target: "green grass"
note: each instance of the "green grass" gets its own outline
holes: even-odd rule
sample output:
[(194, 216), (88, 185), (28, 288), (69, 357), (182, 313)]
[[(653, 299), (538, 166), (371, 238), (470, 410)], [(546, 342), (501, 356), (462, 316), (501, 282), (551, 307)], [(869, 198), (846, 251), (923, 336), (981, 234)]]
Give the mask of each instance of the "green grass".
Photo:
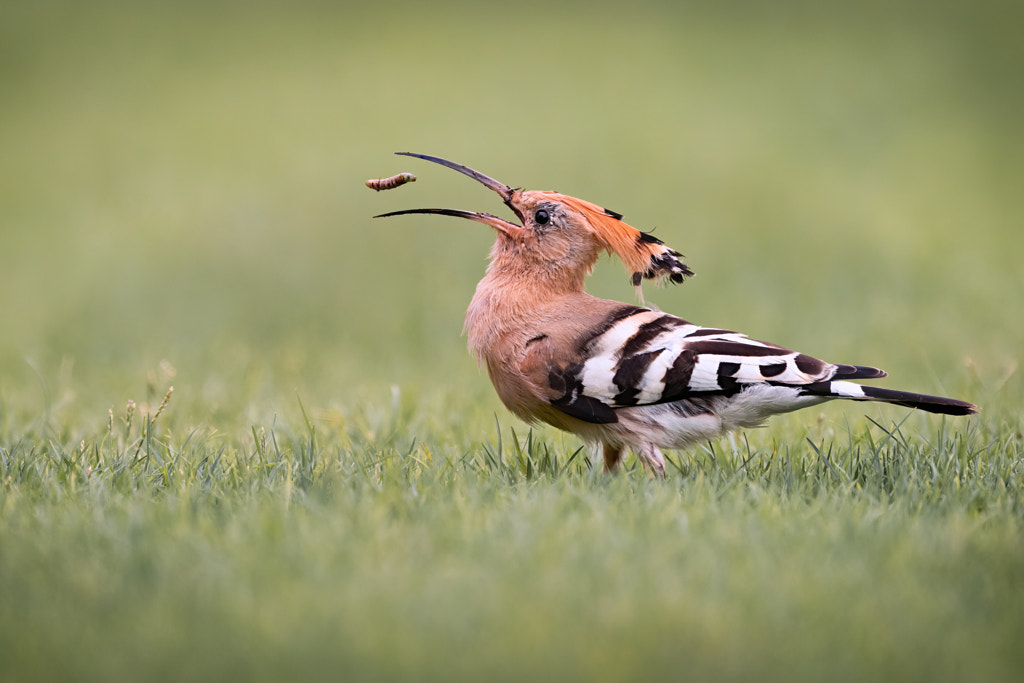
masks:
[(257, 431), (247, 444), (224, 447), (208, 436), (167, 434), (154, 425), (150, 437), (123, 439), (122, 424), (84, 444), (17, 445), (1, 453), (4, 479), (1, 577), (5, 590), (1, 634), (8, 645), (7, 672), (51, 677), (130, 678), (142, 671), (157, 677), (341, 677), (444, 679), (662, 676), (804, 678), (1012, 679), (1022, 663), (1018, 639), (1023, 625), (1021, 526), (1024, 455), (1019, 433), (984, 433), (977, 425), (958, 432), (942, 421), (931, 434), (886, 424), (772, 448), (743, 443), (737, 453), (710, 447), (673, 459), (679, 470), (666, 481), (652, 481), (635, 463), (615, 479), (591, 469), (584, 453), (507, 430), (498, 442), (412, 443), (402, 419), (390, 415), (362, 430), (323, 434), (316, 428)]
[[(349, 6), (96, 3), (0, 4), (0, 297), (0, 678), (7, 680), (311, 679), (422, 680), (540, 679), (1015, 680), (1024, 666), (1024, 382), (1017, 370), (1024, 347), (1024, 224), (1020, 9), (1012, 4), (746, 5), (563, 6)], [(981, 415), (950, 420), (885, 406), (835, 403), (775, 419), (768, 426), (670, 455), (669, 478), (652, 481), (632, 457), (618, 477), (603, 476), (576, 438), (511, 419), (464, 348), (460, 321), (492, 237), (479, 226), (438, 219), (369, 220), (382, 211), (430, 205), (500, 212), (493, 195), (454, 173), (390, 156), (399, 149), (444, 155), (515, 185), (566, 192), (609, 206), (686, 254), (698, 277), (678, 288), (646, 292), (649, 301), (696, 322), (735, 329), (836, 361), (877, 365), (891, 372), (884, 385), (976, 401)], [(589, 284), (594, 294), (632, 300), (622, 267), (603, 260)], [(408, 169), (419, 182), (376, 195), (361, 181)]]

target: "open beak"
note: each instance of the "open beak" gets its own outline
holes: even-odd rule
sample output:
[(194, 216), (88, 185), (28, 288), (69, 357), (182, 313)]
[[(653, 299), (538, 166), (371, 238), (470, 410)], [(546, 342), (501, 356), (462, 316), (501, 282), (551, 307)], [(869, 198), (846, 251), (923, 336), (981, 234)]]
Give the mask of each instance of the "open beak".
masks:
[[(522, 215), (511, 202), (517, 190), (466, 166), (439, 157), (405, 152), (399, 152), (395, 154), (424, 159), (447, 167), (469, 176), (500, 195), (505, 204), (523, 221)], [(410, 214), (434, 214), (460, 217), (486, 224), (510, 236), (522, 230), (522, 226), (511, 223), (489, 213), (475, 212), (451, 209), (429, 208), (390, 212), (373, 217), (376, 218)]]

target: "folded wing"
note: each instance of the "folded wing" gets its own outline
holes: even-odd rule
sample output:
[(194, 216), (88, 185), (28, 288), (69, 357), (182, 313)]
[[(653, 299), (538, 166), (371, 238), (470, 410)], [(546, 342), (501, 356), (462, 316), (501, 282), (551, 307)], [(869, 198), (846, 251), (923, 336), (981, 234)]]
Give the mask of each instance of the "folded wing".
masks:
[(768, 384), (797, 387), (815, 385), (834, 380), (873, 379), (887, 375), (877, 368), (833, 364), (772, 344), (751, 339), (745, 335), (728, 330), (700, 327), (668, 314), (631, 306), (624, 306), (608, 316), (604, 323), (579, 337), (576, 362), (549, 372), (549, 385), (560, 396), (551, 403), (568, 414), (593, 422), (615, 422), (614, 409), (670, 402), (698, 396), (735, 394), (751, 384)]

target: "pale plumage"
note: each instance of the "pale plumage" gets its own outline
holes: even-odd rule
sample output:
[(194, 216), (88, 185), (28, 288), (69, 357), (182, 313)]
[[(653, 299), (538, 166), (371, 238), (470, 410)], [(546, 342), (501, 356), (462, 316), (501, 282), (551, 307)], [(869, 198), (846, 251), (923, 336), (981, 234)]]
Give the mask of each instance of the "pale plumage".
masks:
[(543, 421), (604, 446), (605, 467), (614, 469), (626, 447), (634, 449), (655, 472), (664, 473), (663, 449), (682, 448), (737, 428), (758, 426), (768, 417), (837, 398), (888, 402), (933, 412), (960, 415), (977, 412), (977, 407), (963, 401), (859, 385), (851, 381), (885, 377), (887, 373), (872, 367), (833, 364), (728, 330), (701, 327), (658, 311), (592, 297), (584, 292), (584, 281), (601, 253), (608, 250), (623, 259), (636, 286), (644, 279), (679, 281), (692, 274), (678, 252), (622, 221), (622, 215), (565, 194), (519, 191), (459, 164), (427, 155), (407, 154), (459, 170), (499, 193), (523, 224), (518, 225), (489, 214), (447, 209), (419, 209), (382, 215), (428, 213), (463, 217), (493, 226), (498, 234), (486, 275), (481, 281), (467, 311), (466, 324), (470, 347), (485, 366), (502, 402), (524, 421)]

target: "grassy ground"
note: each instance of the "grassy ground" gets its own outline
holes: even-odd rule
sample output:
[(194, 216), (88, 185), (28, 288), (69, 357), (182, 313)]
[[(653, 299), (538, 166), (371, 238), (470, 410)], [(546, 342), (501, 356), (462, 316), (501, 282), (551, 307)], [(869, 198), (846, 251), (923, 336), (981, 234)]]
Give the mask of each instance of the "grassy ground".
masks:
[[(0, 4), (0, 294), (0, 641), (0, 679), (348, 678), (353, 679), (674, 678), (1015, 680), (1024, 664), (1024, 432), (1022, 226), (1024, 222), (1020, 10), (1012, 5), (744, 6), (533, 7), (373, 7), (121, 4)], [(948, 420), (891, 407), (835, 404), (777, 419), (765, 428), (675, 454), (667, 481), (650, 481), (631, 459), (620, 477), (601, 477), (573, 437), (520, 425), (503, 410), (458, 337), (462, 316), (491, 239), (483, 227), (435, 218), (373, 223), (373, 213), (433, 205), (499, 211), (493, 196), (457, 174), (389, 156), (405, 149), (455, 158), (513, 185), (568, 192), (609, 206), (685, 253), (699, 276), (680, 288), (646, 292), (650, 301), (696, 322), (734, 328), (836, 361), (880, 365), (891, 373), (884, 385), (968, 399), (983, 406), (980, 417)], [(628, 301), (633, 294), (619, 265), (603, 261), (591, 281), (591, 292)], [(407, 169), (421, 179), (393, 193), (372, 194), (361, 181)]]

